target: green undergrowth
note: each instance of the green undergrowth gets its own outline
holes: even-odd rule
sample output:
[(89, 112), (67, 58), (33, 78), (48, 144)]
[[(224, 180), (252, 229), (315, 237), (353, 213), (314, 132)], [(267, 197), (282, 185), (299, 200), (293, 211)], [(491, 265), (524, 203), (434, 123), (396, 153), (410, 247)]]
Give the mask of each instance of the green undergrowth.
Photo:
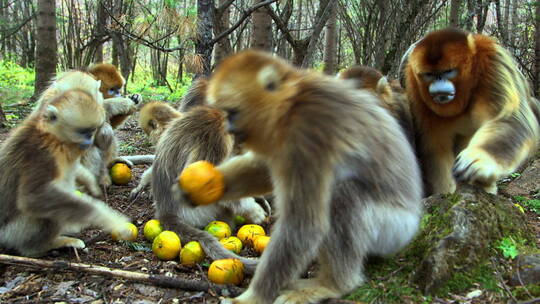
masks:
[[(509, 270), (514, 258), (519, 254), (527, 254), (540, 252), (536, 246), (533, 235), (528, 235), (516, 227), (515, 223), (516, 217), (505, 213), (506, 208), (495, 208), (497, 214), (491, 214), (489, 220), (502, 219), (498, 220), (503, 235), (490, 235), (489, 245), (479, 254), (486, 257), (476, 263), (470, 263), (470, 256), (462, 257), (463, 261), (469, 261), (469, 266), (454, 270), (450, 278), (439, 288), (430, 294), (424, 294), (416, 282), (421, 263), (428, 253), (438, 241), (453, 232), (450, 224), (452, 217), (450, 208), (462, 200), (459, 195), (445, 195), (447, 205), (442, 206), (438, 205), (428, 208), (421, 222), (421, 231), (409, 246), (395, 257), (383, 259), (369, 259), (366, 265), (366, 282), (347, 297), (347, 299), (367, 303), (431, 303), (434, 297), (448, 299), (453, 295), (465, 296), (469, 292), (475, 289), (481, 289), (484, 294), (489, 293), (491, 297), (503, 301), (509, 297), (506, 291), (502, 289), (501, 277), (507, 278)], [(531, 299), (523, 287), (510, 287), (515, 297), (520, 300)], [(532, 288), (534, 293), (529, 290), (530, 295), (539, 292), (540, 288)], [(456, 256), (461, 259), (459, 251)], [(476, 208), (484, 208), (478, 204)]]

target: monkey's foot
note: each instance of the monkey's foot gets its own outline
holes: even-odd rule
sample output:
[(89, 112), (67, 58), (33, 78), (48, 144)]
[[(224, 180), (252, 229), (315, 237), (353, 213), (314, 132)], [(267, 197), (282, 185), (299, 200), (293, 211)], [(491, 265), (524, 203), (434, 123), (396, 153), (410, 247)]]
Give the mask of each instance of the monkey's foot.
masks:
[(489, 189), (492, 184), (498, 179), (503, 171), (503, 169), (491, 155), (483, 150), (478, 148), (467, 148), (460, 153), (457, 158), (453, 168), (453, 174), (457, 181), (464, 181), (485, 186)]
[(246, 217), (247, 221), (251, 223), (258, 224), (260, 224), (264, 222), (266, 218), (266, 213), (264, 209), (257, 203), (255, 201), (253, 198), (249, 198), (253, 201), (248, 204), (244, 210), (240, 210), (240, 214)]
[(296, 281), (292, 285), (289, 289), (283, 291), (279, 297), (274, 301), (274, 304), (298, 304), (317, 303), (322, 300), (329, 298), (341, 297), (341, 293), (324, 286), (318, 280), (314, 279), (304, 279)]
[(100, 179), (99, 183), (102, 187), (107, 188), (112, 185), (112, 181), (110, 176), (107, 172), (106, 174), (102, 174), (101, 178)]
[(258, 298), (257, 298), (250, 288), (249, 287), (246, 291), (239, 296), (233, 299), (228, 298), (221, 300), (220, 304), (266, 304), (270, 302), (262, 300)]
[(52, 248), (50, 249), (54, 249), (66, 247), (71, 247), (79, 249), (82, 249), (86, 247), (85, 243), (82, 240), (75, 238), (63, 236), (60, 236), (53, 240)]
[(113, 165), (117, 163), (122, 163), (127, 165), (130, 169), (133, 168), (134, 164), (129, 160), (122, 157), (116, 157), (118, 158), (114, 158), (109, 165), (109, 167), (115, 166)]

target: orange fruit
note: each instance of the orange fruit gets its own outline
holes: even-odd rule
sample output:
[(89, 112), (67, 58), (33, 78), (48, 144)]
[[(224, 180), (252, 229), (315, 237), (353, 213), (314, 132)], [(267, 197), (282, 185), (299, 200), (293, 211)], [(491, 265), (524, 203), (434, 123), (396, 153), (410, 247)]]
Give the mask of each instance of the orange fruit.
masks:
[(232, 236), (230, 237), (224, 238), (219, 241), (225, 248), (229, 250), (238, 254), (240, 253), (243, 247), (241, 240), (239, 238)]
[(266, 248), (268, 243), (270, 240), (270, 236), (269, 236), (258, 235), (254, 237), (253, 246), (254, 249), (260, 254), (262, 254), (265, 249)]
[(214, 283), (221, 284), (233, 284), (237, 285), (241, 283), (244, 277), (244, 265), (240, 260), (236, 259), (222, 259), (216, 260), (210, 265), (208, 272), (208, 279)]
[(146, 239), (151, 242), (163, 231), (163, 229), (161, 225), (159, 220), (155, 219), (151, 219), (145, 224), (143, 229), (143, 233)]
[(110, 174), (112, 182), (116, 185), (124, 185), (128, 184), (131, 180), (132, 176), (131, 170), (126, 164), (122, 163), (116, 163), (116, 164), (112, 166), (110, 170)]
[(224, 178), (222, 173), (216, 169), (214, 165), (207, 161), (197, 161), (187, 166), (181, 173), (178, 179), (178, 183), (180, 187), (196, 205), (207, 205), (218, 201), (222, 196), (224, 192)]
[(131, 233), (131, 235), (130, 236), (126, 238), (122, 238), (120, 235), (120, 233), (116, 230), (111, 231), (111, 238), (115, 241), (122, 240), (132, 241), (136, 240), (136, 239), (138, 235), (138, 230), (136, 226), (134, 224), (130, 223), (126, 223), (126, 225), (130, 231)]
[(179, 255), (181, 247), (181, 243), (180, 239), (176, 233), (172, 231), (163, 231), (153, 240), (152, 250), (160, 260), (170, 260), (175, 259)]
[(180, 258), (181, 264), (186, 265), (192, 265), (196, 264), (200, 262), (204, 259), (205, 255), (204, 251), (202, 247), (199, 242), (195, 241), (190, 241), (181, 249), (180, 254)]
[(226, 223), (221, 221), (212, 221), (206, 226), (204, 230), (208, 232), (217, 238), (218, 240), (231, 236), (231, 230), (230, 226)]
[(260, 235), (266, 235), (266, 234), (263, 227), (259, 225), (251, 224), (250, 224), (242, 226), (237, 233), (237, 237), (242, 241), (245, 246), (253, 246), (254, 237)]

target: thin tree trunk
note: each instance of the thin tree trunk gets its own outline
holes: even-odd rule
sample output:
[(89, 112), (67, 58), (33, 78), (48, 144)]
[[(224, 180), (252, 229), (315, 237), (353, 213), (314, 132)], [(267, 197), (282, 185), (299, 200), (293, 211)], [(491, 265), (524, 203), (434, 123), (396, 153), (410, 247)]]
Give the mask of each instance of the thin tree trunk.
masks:
[(330, 17), (326, 25), (325, 41), (324, 58), (324, 71), (326, 74), (333, 75), (336, 73), (337, 69), (336, 63), (337, 49), (337, 43), (336, 39), (337, 33), (337, 8), (334, 4), (330, 13)]
[[(252, 15), (252, 24), (251, 47), (262, 50), (269, 51), (272, 49), (272, 19), (268, 12), (266, 7), (261, 7), (255, 11)], [(253, 5), (265, 1), (263, 0), (253, 0)]]
[(540, 96), (540, 5), (536, 5), (535, 12), (535, 62), (534, 89), (536, 97)]
[(212, 42), (213, 20), (214, 0), (197, 0), (197, 15), (198, 19), (197, 36), (195, 47), (196, 54), (200, 56), (202, 67), (201, 71), (197, 71), (195, 77), (202, 76), (200, 75), (209, 76), (211, 69), (213, 46)]
[[(217, 42), (215, 52), (214, 60), (215, 64), (217, 64), (222, 61), (225, 57), (232, 53), (232, 49), (230, 39), (228, 35)], [(214, 34), (217, 35), (229, 28), (230, 24), (230, 7), (226, 7), (223, 11), (221, 11), (215, 15), (216, 20), (214, 20), (215, 24), (214, 30)], [(221, 6), (229, 0), (219, 0), (219, 5)]]
[(459, 27), (459, 20), (460, 12), (461, 0), (451, 0), (450, 12), (449, 21), (449, 26), (452, 27)]
[(37, 30), (36, 41), (36, 76), (34, 97), (36, 97), (46, 88), (48, 83), (54, 76), (56, 71), (57, 59), (56, 21), (56, 2), (47, 0), (38, 0)]

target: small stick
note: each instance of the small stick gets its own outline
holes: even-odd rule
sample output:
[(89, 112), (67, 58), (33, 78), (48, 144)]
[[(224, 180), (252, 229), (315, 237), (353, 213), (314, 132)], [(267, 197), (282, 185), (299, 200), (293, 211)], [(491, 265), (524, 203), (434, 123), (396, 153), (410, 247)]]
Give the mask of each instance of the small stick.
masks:
[(136, 272), (128, 271), (101, 266), (66, 261), (60, 260), (52, 261), (8, 255), (4, 254), (0, 254), (0, 263), (8, 264), (23, 265), (44, 268), (49, 268), (67, 271), (87, 272), (96, 275), (100, 275), (118, 278), (150, 284), (162, 287), (175, 288), (190, 291), (206, 291), (213, 290), (217, 291), (221, 294), (225, 294), (233, 296), (241, 295), (243, 289), (235, 286), (227, 285), (220, 285), (202, 281), (190, 280), (177, 277), (170, 277), (162, 275), (152, 275)]

